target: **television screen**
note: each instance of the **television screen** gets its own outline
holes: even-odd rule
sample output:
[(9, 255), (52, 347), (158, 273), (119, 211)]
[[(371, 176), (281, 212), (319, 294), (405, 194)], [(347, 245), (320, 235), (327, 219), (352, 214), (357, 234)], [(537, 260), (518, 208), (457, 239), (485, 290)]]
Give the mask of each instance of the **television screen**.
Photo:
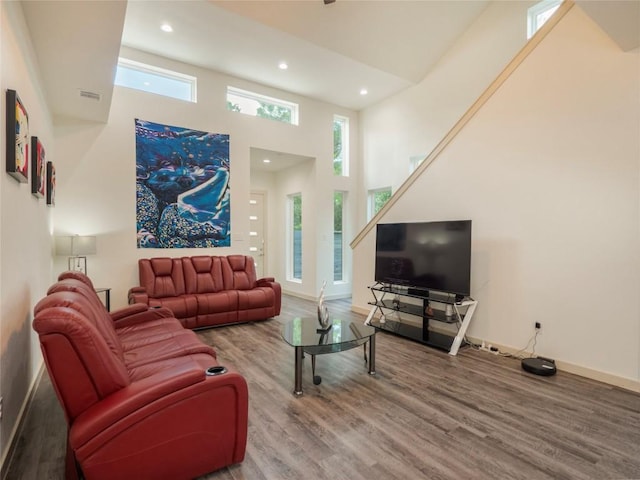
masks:
[(377, 224), (375, 278), (377, 282), (400, 285), (463, 295), (470, 295), (471, 231), (471, 220), (434, 222), (381, 224)]

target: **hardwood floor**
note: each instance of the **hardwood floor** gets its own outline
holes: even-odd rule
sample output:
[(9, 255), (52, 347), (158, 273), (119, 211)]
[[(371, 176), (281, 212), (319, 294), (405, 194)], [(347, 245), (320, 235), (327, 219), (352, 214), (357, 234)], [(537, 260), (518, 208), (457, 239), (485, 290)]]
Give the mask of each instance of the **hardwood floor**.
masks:
[[(248, 380), (250, 398), (249, 433), (245, 462), (202, 477), (209, 480), (312, 479), (542, 479), (640, 479), (640, 395), (563, 372), (551, 377), (538, 377), (522, 371), (518, 361), (464, 347), (456, 357), (384, 332), (377, 335), (376, 376), (368, 376), (361, 348), (317, 357), (317, 373), (323, 377), (320, 386), (312, 384), (310, 358), (304, 359), (303, 397), (292, 396), (294, 351), (279, 338), (282, 323), (296, 316), (313, 315), (314, 304), (294, 297), (283, 296), (283, 313), (275, 320), (200, 331), (199, 336), (216, 347), (221, 364), (234, 364)], [(29, 409), (8, 472), (8, 479), (63, 479), (64, 420), (45, 372)], [(350, 311), (348, 301), (328, 302), (331, 316), (364, 320)]]

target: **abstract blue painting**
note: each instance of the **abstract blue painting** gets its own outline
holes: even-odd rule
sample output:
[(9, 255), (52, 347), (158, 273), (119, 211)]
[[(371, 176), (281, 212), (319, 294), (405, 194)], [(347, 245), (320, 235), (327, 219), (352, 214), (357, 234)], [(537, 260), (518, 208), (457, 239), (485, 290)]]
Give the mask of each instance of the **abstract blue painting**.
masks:
[(229, 135), (212, 133), (154, 123), (135, 119), (136, 143), (137, 244), (139, 248), (201, 248), (230, 246), (230, 188)]

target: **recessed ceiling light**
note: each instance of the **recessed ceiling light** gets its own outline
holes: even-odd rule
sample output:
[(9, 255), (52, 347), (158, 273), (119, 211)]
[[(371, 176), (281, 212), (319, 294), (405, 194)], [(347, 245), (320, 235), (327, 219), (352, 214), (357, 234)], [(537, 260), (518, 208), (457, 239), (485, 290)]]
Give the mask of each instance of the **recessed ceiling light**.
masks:
[(164, 24), (162, 24), (160, 28), (161, 28), (162, 31), (169, 33), (173, 32), (173, 30), (172, 26), (166, 23)]
[(271, 163), (271, 160), (269, 159), (264, 159), (263, 162), (264, 163), (266, 164)]
[(144, 84), (142, 85), (146, 86), (150, 86), (150, 82), (146, 81), (142, 83)]
[(286, 70), (288, 69), (288, 65), (287, 63), (283, 61), (284, 62), (280, 62), (278, 66), (280, 70)]
[(368, 94), (368, 90), (366, 88), (362, 88), (360, 91), (360, 95), (366, 95)]

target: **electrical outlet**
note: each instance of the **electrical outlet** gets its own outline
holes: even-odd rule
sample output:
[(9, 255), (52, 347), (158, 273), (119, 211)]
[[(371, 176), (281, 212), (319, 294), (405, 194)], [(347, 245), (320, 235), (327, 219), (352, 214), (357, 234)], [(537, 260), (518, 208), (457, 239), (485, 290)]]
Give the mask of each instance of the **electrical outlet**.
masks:
[(535, 322), (535, 329), (537, 330), (541, 329), (541, 323), (539, 322)]

